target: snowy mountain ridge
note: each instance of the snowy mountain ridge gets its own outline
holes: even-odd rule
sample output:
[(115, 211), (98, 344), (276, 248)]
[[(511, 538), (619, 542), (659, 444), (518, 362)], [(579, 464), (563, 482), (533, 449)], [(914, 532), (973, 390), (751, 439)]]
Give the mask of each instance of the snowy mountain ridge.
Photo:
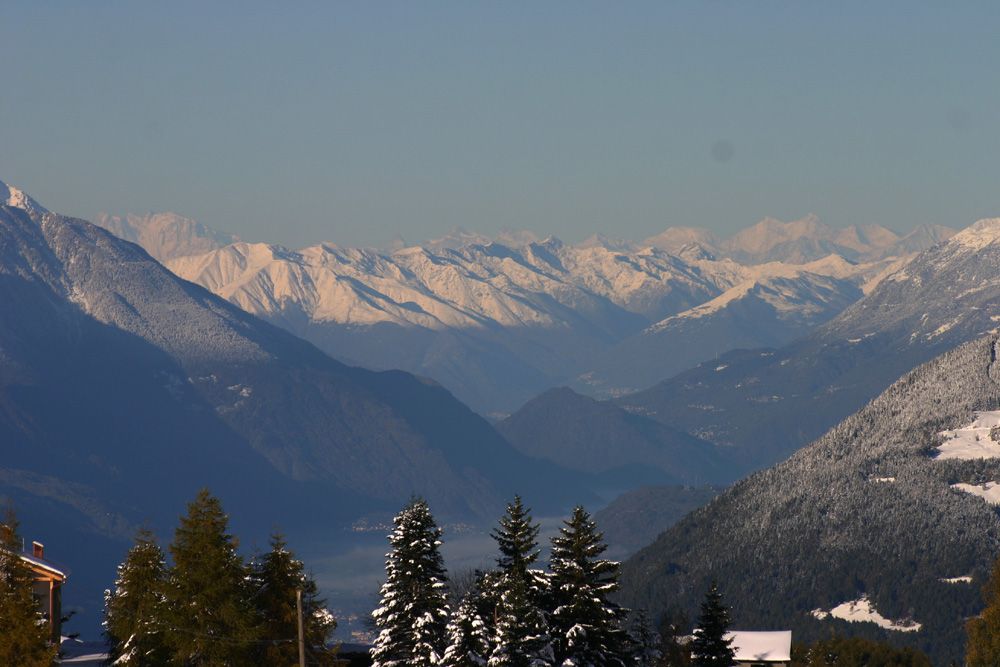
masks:
[[(486, 413), (507, 413), (543, 390), (563, 383), (600, 398), (637, 390), (735, 347), (780, 345), (830, 319), (926, 244), (948, 235), (944, 228), (912, 233), (903, 239), (885, 228), (865, 227), (836, 230), (811, 217), (786, 223), (769, 218), (727, 240), (699, 228), (672, 228), (640, 244), (597, 236), (575, 245), (523, 231), (504, 231), (495, 239), (461, 229), (423, 244), (392, 249), (352, 248), (324, 242), (294, 251), (274, 244), (231, 242), (191, 221), (133, 217), (97, 221), (115, 233), (142, 245), (176, 274), (201, 285), (246, 310), (306, 338), (337, 358), (376, 369), (399, 368), (434, 378), (472, 406)], [(697, 327), (678, 327), (679, 321), (703, 320)]]

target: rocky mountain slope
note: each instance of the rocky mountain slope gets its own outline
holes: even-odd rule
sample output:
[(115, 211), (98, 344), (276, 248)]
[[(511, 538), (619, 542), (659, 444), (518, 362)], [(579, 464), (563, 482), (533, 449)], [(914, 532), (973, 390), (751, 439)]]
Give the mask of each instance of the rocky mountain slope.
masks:
[(717, 579), (734, 611), (734, 624), (752, 623), (759, 628), (791, 628), (802, 641), (831, 632), (891, 636), (894, 642), (913, 644), (932, 654), (940, 665), (961, 655), (964, 619), (980, 610), (979, 589), (1000, 549), (1000, 518), (995, 505), (1000, 499), (993, 489), (1000, 480), (1000, 442), (994, 427), (1000, 423), (1000, 388), (995, 335), (963, 345), (908, 373), (869, 404), (785, 462), (736, 484), (702, 509), (692, 513), (625, 564), (623, 595), (628, 603), (661, 611), (678, 606), (692, 616), (711, 579)]
[[(595, 237), (573, 247), (552, 239), (540, 241), (527, 232), (507, 232), (495, 241), (462, 230), (418, 246), (390, 251), (319, 245), (294, 251), (267, 244), (234, 243), (202, 254), (169, 259), (168, 266), (179, 275), (200, 284), (247, 310), (304, 337), (338, 358), (373, 368), (400, 368), (434, 378), (482, 413), (507, 413), (547, 387), (565, 383), (594, 396), (616, 395), (641, 388), (740, 345), (780, 345), (827, 320), (860, 296), (862, 286), (881, 274), (900, 239), (887, 230), (834, 230), (813, 219), (789, 223), (766, 221), (741, 236), (722, 242), (700, 229), (671, 229), (645, 246)], [(813, 250), (782, 254), (779, 246), (790, 239)], [(776, 257), (817, 260), (802, 266), (760, 261)], [(851, 260), (818, 254), (823, 250), (845, 253)]]

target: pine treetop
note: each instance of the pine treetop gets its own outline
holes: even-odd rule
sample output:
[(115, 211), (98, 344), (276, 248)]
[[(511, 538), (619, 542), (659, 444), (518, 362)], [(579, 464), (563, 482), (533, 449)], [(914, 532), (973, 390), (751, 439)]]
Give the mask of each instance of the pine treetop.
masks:
[(702, 604), (698, 625), (692, 645), (693, 666), (698, 667), (729, 667), (734, 664), (734, 652), (731, 646), (732, 641), (725, 638), (730, 626), (729, 608), (724, 605), (722, 595), (718, 588), (717, 583), (713, 581)]
[(520, 496), (515, 496), (513, 501), (506, 506), (506, 513), (499, 521), (499, 526), (490, 533), (497, 542), (500, 553), (496, 563), (501, 570), (524, 572), (537, 560), (539, 553), (537, 546), (537, 538), (540, 528), (538, 524), (533, 523), (529, 508), (525, 507)]

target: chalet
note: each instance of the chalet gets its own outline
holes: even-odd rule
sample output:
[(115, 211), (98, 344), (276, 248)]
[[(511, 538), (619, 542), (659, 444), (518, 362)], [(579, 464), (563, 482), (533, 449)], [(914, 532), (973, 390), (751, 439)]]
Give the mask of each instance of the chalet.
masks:
[(731, 645), (735, 653), (735, 663), (740, 667), (788, 667), (791, 663), (791, 651), (792, 635), (791, 631), (734, 631), (727, 633), (726, 638), (732, 640)]
[[(31, 550), (23, 549), (20, 558), (26, 564), (33, 574), (32, 593), (40, 613), (49, 625), (53, 643), (59, 645), (61, 638), (61, 621), (62, 617), (61, 602), (61, 589), (67, 578), (67, 572), (45, 558), (44, 545), (38, 542), (32, 542)], [(9, 530), (7, 526), (0, 524), (0, 532)]]

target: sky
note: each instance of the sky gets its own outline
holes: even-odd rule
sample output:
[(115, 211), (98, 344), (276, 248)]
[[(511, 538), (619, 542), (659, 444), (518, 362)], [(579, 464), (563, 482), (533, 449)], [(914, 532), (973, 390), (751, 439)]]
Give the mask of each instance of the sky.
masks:
[(443, 235), (456, 225), (485, 233), (524, 228), (574, 241), (594, 233), (639, 240), (673, 225), (703, 226), (726, 235), (767, 216), (788, 220), (813, 212), (830, 225), (881, 224), (902, 232), (924, 223), (960, 227), (1000, 212), (1000, 3), (740, 1), (614, 2), (186, 2), (154, 3), (2, 0), (0, 15), (0, 179), (22, 188), (52, 210), (91, 219), (98, 214), (173, 210), (242, 237), (296, 247), (323, 240), (349, 245), (378, 245), (398, 235), (412, 242)]

